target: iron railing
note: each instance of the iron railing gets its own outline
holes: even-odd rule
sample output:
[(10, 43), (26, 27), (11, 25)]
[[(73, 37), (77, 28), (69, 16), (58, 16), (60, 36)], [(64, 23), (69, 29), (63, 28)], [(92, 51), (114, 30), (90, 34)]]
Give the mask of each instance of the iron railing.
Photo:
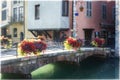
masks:
[(47, 41), (47, 49), (64, 49), (64, 45), (63, 44), (65, 43), (61, 42), (49, 41)]

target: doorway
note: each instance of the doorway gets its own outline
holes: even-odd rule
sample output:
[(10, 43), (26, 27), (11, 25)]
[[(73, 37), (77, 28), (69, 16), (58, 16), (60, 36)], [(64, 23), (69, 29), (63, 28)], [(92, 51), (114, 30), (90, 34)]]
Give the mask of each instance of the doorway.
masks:
[(85, 38), (84, 46), (91, 46), (91, 43), (90, 45), (92, 38), (92, 34), (94, 29), (83, 29), (84, 31), (84, 40)]
[(7, 30), (6, 32), (7, 29), (6, 28), (2, 28), (1, 31), (1, 35), (7, 36)]
[(59, 42), (60, 40), (60, 31), (59, 30), (55, 30), (53, 33), (53, 38), (55, 42)]

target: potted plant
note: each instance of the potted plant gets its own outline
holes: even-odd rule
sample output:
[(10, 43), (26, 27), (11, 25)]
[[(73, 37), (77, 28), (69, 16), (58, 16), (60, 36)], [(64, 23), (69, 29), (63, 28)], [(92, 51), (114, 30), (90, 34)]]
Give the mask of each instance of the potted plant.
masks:
[(18, 45), (18, 56), (23, 56), (36, 55), (41, 55), (39, 54), (47, 48), (47, 47), (46, 43), (39, 39), (38, 40), (30, 39), (25, 40), (27, 39), (24, 40), (20, 43)]
[(82, 46), (82, 40), (81, 39), (77, 39), (70, 37), (69, 37), (64, 41), (64, 45), (65, 49), (70, 50), (71, 49), (75, 49), (76, 50)]

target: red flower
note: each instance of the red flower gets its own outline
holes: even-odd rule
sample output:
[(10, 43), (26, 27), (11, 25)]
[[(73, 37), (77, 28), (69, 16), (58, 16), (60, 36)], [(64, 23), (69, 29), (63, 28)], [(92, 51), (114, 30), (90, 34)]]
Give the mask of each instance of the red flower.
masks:
[(97, 43), (98, 47), (102, 46), (105, 42), (106, 41), (102, 38), (96, 38), (92, 41), (95, 41)]
[(34, 42), (34, 43), (36, 50), (36, 51), (40, 51), (41, 53), (41, 51), (46, 49), (47, 47), (46, 43), (45, 43), (41, 41), (38, 41)]
[(101, 38), (102, 44), (102, 46), (105, 42), (105, 39)]
[(78, 39), (77, 40), (73, 38), (69, 37), (70, 38), (67, 38), (68, 43), (73, 47), (77, 47), (77, 48), (81, 46), (82, 44), (82, 40)]
[(22, 41), (21, 47), (22, 51), (29, 54), (30, 53), (35, 51), (35, 44), (34, 46), (33, 42), (27, 41)]

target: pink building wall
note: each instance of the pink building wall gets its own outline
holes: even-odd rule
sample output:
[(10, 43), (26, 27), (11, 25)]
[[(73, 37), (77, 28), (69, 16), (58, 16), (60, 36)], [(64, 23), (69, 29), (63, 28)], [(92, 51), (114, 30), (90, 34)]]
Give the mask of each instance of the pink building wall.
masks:
[[(82, 29), (94, 29), (93, 32), (92, 37), (94, 37), (94, 32), (98, 31), (96, 32), (99, 32), (101, 29), (100, 23), (109, 23), (110, 24), (114, 22), (114, 20), (112, 18), (112, 7), (115, 6), (115, 1), (108, 1), (110, 2), (104, 1), (92, 1), (92, 16), (91, 17), (87, 17), (86, 14), (86, 2), (84, 1), (77, 1), (76, 5), (77, 13), (78, 11), (78, 16), (76, 16), (76, 28), (77, 32), (76, 30), (77, 35), (77, 39), (78, 38), (84, 39), (85, 38), (84, 35), (84, 30)], [(105, 20), (102, 19), (102, 7), (101, 9), (102, 5), (102, 4), (106, 4), (107, 6), (107, 19)], [(79, 8), (81, 4), (81, 2), (82, 2), (82, 6), (84, 7), (84, 11), (83, 9), (82, 13), (79, 9)]]

